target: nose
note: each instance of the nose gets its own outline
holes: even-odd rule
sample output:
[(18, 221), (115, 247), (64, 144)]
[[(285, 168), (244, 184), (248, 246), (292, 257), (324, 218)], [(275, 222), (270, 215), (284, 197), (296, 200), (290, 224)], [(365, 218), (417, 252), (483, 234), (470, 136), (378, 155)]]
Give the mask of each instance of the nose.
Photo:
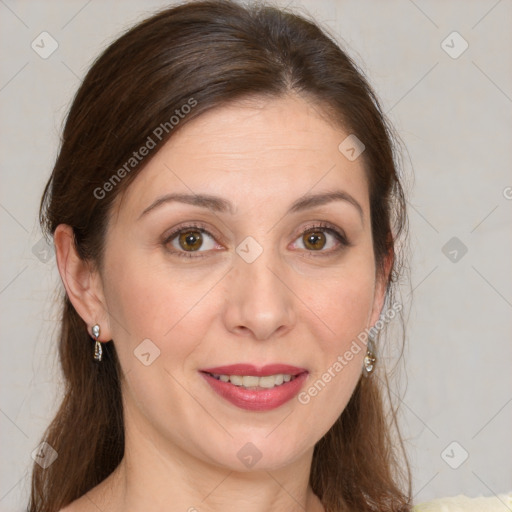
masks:
[(281, 336), (292, 329), (296, 321), (296, 313), (293, 293), (289, 283), (290, 277), (284, 265), (280, 265), (278, 258), (272, 258), (269, 251), (264, 251), (252, 264), (245, 261), (240, 257), (236, 256), (233, 270), (229, 273), (226, 289), (226, 299), (224, 313), (224, 321), (227, 329), (236, 334), (260, 340), (266, 340), (273, 337)]

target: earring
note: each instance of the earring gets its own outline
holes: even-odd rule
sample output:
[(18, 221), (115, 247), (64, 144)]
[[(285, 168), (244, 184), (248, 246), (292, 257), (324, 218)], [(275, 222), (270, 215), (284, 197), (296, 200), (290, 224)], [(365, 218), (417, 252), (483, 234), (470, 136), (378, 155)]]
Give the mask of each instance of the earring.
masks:
[(375, 355), (370, 348), (370, 344), (373, 345), (373, 340), (369, 338), (368, 341), (368, 346), (366, 354), (364, 358), (364, 368), (366, 372), (366, 376), (369, 376), (374, 369), (376, 361), (376, 357)]
[(96, 323), (92, 328), (93, 338), (94, 336), (95, 341), (94, 356), (94, 360), (100, 362), (102, 359), (102, 355), (103, 351), (102, 348), (101, 343), (98, 339), (100, 332), (100, 326)]

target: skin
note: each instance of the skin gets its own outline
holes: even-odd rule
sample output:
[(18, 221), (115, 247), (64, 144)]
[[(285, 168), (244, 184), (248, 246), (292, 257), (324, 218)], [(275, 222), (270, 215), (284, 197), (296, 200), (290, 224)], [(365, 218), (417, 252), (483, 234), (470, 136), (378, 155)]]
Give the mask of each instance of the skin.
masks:
[[(308, 485), (314, 445), (331, 427), (345, 407), (362, 373), (363, 349), (305, 406), (295, 398), (272, 411), (258, 412), (240, 409), (217, 395), (197, 371), (202, 368), (245, 362), (261, 365), (278, 362), (305, 368), (310, 372), (302, 391), (316, 381), (348, 348), (357, 335), (377, 322), (385, 296), (385, 276), (376, 277), (371, 231), (368, 186), (361, 157), (351, 163), (337, 148), (349, 134), (328, 122), (311, 103), (295, 95), (277, 99), (252, 99), (215, 109), (188, 123), (161, 149), (116, 202), (106, 237), (105, 257), (101, 271), (76, 256), (69, 227), (61, 224), (55, 232), (58, 266), (69, 297), (90, 331), (97, 322), (101, 328), (100, 341), (115, 343), (123, 372), (122, 387), (126, 435), (125, 457), (116, 471), (106, 480), (64, 510), (68, 511), (165, 511), (323, 511), (323, 507)], [(166, 203), (139, 217), (156, 199), (167, 193), (211, 194), (233, 202), (234, 213), (221, 213), (179, 202)], [(289, 206), (303, 195), (343, 190), (361, 205), (362, 215), (348, 201), (335, 201), (295, 213), (288, 213)], [(204, 224), (203, 244), (195, 253), (175, 239), (166, 245), (164, 240), (173, 229), (194, 221)], [(321, 230), (320, 239), (312, 248), (305, 229), (326, 221), (345, 233), (351, 245), (345, 248), (329, 231)], [(134, 355), (134, 350), (147, 337), (160, 349), (160, 356), (146, 367)], [(237, 254), (236, 247), (250, 235), (264, 251), (250, 264)], [(237, 457), (237, 451), (251, 441), (263, 455), (255, 466), (248, 470)], [(170, 250), (192, 253), (191, 259), (174, 255)]]

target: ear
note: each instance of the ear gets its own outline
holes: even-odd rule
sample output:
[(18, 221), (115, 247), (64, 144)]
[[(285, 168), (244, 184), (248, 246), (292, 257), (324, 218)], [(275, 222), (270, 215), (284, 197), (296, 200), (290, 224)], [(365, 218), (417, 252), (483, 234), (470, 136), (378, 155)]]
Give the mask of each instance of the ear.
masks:
[(393, 245), (390, 245), (390, 248), (384, 259), (382, 270), (377, 270), (376, 277), (373, 306), (371, 314), (369, 327), (373, 327), (379, 318), (385, 303), (386, 293), (390, 275), (394, 261), (394, 254)]
[(92, 337), (92, 326), (96, 324), (100, 325), (99, 341), (111, 341), (111, 332), (102, 283), (99, 273), (88, 261), (81, 259), (77, 252), (72, 228), (68, 225), (61, 224), (55, 229), (54, 240), (58, 269), (67, 294), (76, 311), (85, 322), (90, 336)]

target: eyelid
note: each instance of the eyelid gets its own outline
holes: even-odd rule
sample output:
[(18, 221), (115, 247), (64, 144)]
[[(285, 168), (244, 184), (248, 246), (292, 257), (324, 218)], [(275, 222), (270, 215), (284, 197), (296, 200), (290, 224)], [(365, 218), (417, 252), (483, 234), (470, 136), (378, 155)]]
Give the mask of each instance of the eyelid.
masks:
[(339, 237), (343, 243), (347, 246), (351, 246), (353, 245), (349, 240), (344, 230), (341, 228), (327, 221), (313, 221), (308, 224), (300, 228), (298, 234), (293, 236), (297, 237), (306, 232), (311, 231), (315, 229), (324, 230), (330, 232), (337, 237)]

